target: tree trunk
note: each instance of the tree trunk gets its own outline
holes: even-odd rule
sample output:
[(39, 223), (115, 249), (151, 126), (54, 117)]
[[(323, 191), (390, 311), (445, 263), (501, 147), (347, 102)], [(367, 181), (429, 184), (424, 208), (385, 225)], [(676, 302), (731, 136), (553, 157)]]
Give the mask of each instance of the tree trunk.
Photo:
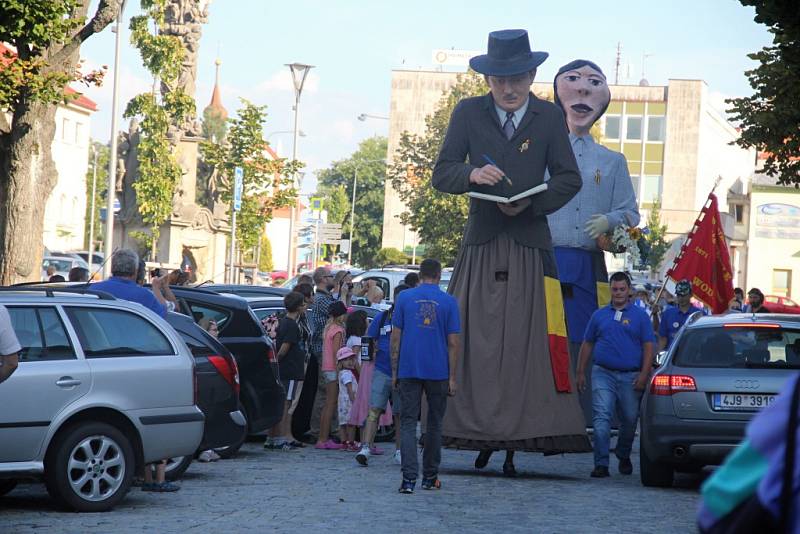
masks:
[(0, 168), (0, 255), (0, 284), (7, 285), (23, 281), (35, 281), (41, 279), (41, 264), (43, 252), (43, 229), (44, 209), (48, 198), (58, 179), (57, 172), (52, 157), (51, 148), (55, 132), (55, 120), (56, 106), (37, 103), (29, 103), (18, 107), (14, 114), (12, 131), (3, 135), (2, 143), (4, 156)]

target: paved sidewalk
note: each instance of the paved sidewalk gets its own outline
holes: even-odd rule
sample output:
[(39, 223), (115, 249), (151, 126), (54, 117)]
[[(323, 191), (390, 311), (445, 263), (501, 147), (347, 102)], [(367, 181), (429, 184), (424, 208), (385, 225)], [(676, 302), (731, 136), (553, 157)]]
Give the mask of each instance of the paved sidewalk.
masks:
[(353, 453), (307, 449), (291, 452), (264, 451), (258, 443), (246, 443), (238, 458), (209, 464), (193, 463), (185, 475), (180, 492), (169, 494), (146, 493), (135, 487), (114, 511), (97, 515), (58, 512), (42, 485), (25, 484), (0, 500), (0, 532), (5, 534), (31, 532), (87, 533), (192, 532), (302, 532), (324, 529), (346, 532), (494, 531), (527, 532), (616, 532), (693, 532), (699, 477), (679, 476), (675, 489), (642, 488), (638, 474), (638, 456), (634, 456), (634, 475), (625, 477), (616, 473), (616, 459), (612, 459), (612, 478), (598, 480), (587, 477), (592, 467), (592, 454), (548, 456), (518, 453), (515, 460), (520, 475), (516, 480), (502, 477), (503, 453), (495, 454), (486, 470), (476, 471), (473, 467), (475, 452), (444, 450), (441, 491), (418, 491), (413, 495), (399, 495), (400, 471), (392, 460), (393, 445), (385, 447), (386, 455), (372, 458), (370, 468), (357, 467)]

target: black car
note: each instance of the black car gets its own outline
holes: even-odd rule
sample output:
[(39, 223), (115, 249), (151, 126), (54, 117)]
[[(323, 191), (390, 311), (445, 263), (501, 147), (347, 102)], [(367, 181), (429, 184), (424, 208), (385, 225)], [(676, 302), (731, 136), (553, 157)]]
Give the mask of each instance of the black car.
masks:
[(247, 298), (249, 297), (268, 298), (273, 297), (282, 298), (291, 291), (289, 288), (282, 287), (260, 286), (241, 284), (205, 284), (197, 287), (204, 289), (212, 290), (218, 293), (232, 294)]
[(190, 316), (202, 329), (207, 329), (211, 321), (216, 323), (218, 331), (218, 341), (232, 353), (238, 366), (240, 381), (240, 408), (246, 420), (248, 434), (255, 434), (273, 427), (282, 418), (285, 392), (279, 380), (278, 364), (273, 344), (245, 300), (234, 295), (219, 294), (211, 290), (173, 286), (172, 290), (179, 302), (180, 312)]
[[(203, 437), (197, 453), (210, 449), (221, 449), (233, 453), (240, 447), (246, 436), (246, 421), (240, 409), (239, 398), (240, 381), (237, 364), (230, 351), (196, 324), (190, 317), (177, 313), (168, 313), (166, 319), (182, 338), (194, 356), (197, 381), (197, 404), (205, 416), (205, 425)], [(191, 456), (170, 459), (167, 468), (167, 477), (172, 480), (178, 478), (185, 472), (192, 460)]]

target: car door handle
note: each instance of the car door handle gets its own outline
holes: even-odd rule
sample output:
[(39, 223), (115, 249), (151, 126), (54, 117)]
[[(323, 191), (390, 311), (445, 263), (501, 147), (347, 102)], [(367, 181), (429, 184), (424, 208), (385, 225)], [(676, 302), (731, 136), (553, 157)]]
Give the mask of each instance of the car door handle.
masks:
[(62, 377), (56, 381), (56, 385), (60, 387), (66, 388), (73, 387), (80, 385), (82, 382), (69, 376), (64, 376), (66, 377)]

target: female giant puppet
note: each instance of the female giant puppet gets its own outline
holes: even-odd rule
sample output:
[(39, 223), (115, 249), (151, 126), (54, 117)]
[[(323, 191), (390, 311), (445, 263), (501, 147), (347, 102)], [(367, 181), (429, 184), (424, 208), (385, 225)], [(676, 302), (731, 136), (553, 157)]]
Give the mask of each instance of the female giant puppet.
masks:
[[(577, 365), (577, 359), (586, 326), (593, 312), (610, 302), (608, 278), (603, 251), (598, 248), (596, 239), (623, 223), (636, 227), (640, 219), (635, 195), (624, 156), (595, 142), (589, 132), (594, 123), (603, 115), (610, 102), (610, 92), (603, 72), (594, 62), (576, 59), (560, 68), (554, 79), (555, 101), (564, 111), (569, 131), (569, 138), (582, 178), (582, 190), (559, 210), (548, 217), (563, 295), (573, 373)], [(590, 384), (580, 397), (587, 427), (592, 425), (591, 390)]]
[(444, 445), (481, 451), (475, 467), (484, 467), (493, 449), (508, 450), (504, 473), (514, 476), (513, 451), (520, 450), (550, 453), (589, 451), (590, 447), (569, 367), (561, 291), (546, 216), (565, 205), (580, 189), (580, 175), (570, 145), (563, 113), (555, 105), (537, 98), (529, 91), (537, 68), (547, 57), (546, 52), (532, 52), (525, 30), (505, 30), (489, 34), (488, 54), (471, 58), (470, 67), (484, 75), (491, 92), (485, 96), (464, 99), (455, 107), (432, 177), (432, 186), (445, 193), (462, 194), (472, 190), (509, 197), (543, 183), (546, 169), (551, 174), (547, 190), (509, 205), (472, 198), (463, 241), (448, 290), (459, 300), (463, 332), (463, 354), (456, 370), (458, 394), (449, 401), (443, 424)]

